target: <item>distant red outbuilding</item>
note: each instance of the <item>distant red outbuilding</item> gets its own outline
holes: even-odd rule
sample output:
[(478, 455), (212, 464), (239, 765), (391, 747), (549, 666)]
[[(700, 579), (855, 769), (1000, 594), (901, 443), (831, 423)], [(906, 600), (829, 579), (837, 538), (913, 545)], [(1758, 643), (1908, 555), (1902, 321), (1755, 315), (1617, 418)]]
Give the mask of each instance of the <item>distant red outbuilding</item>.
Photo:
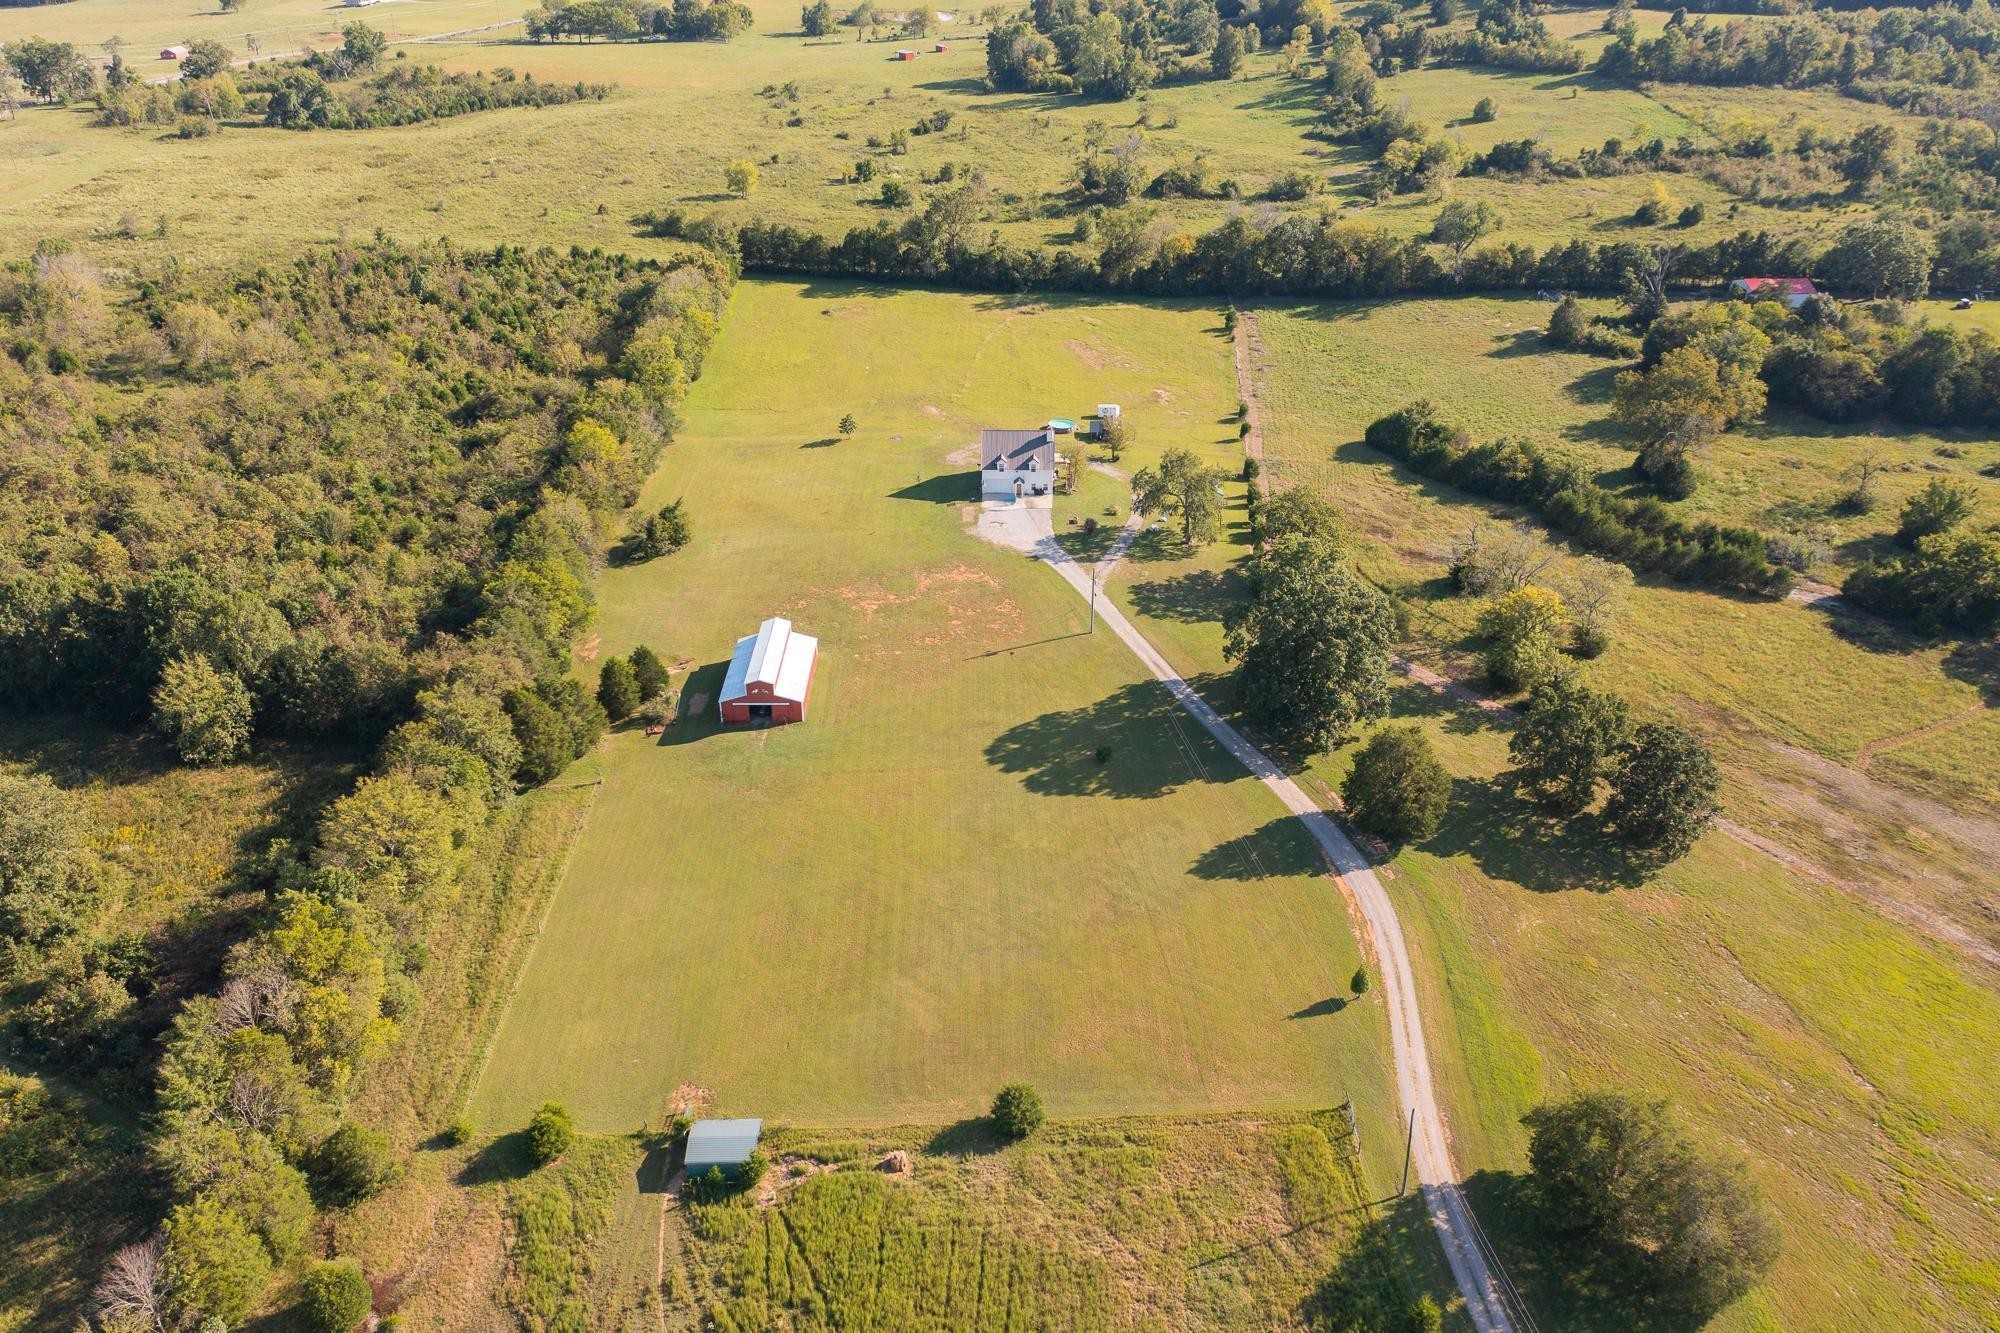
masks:
[(737, 642), (718, 701), (722, 723), (797, 722), (805, 720), (809, 693), (815, 672), (818, 640), (795, 632), (789, 620), (775, 616), (763, 622), (758, 632)]

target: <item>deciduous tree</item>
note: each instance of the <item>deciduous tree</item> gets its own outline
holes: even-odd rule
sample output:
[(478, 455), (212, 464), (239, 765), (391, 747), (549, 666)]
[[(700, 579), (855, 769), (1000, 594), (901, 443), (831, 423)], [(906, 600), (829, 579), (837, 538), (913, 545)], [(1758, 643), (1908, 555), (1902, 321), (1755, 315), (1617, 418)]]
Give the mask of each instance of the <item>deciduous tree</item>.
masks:
[(1045, 1112), (1041, 1096), (1034, 1087), (1024, 1083), (1014, 1083), (1003, 1087), (996, 1096), (991, 1111), (992, 1119), (1005, 1135), (1014, 1139), (1022, 1139), (1035, 1132), (1045, 1121)]
[(1530, 1198), (1545, 1230), (1568, 1247), (1578, 1247), (1637, 1272), (1664, 1306), (1696, 1316), (1709, 1316), (1755, 1286), (1779, 1255), (1779, 1238), (1765, 1206), (1742, 1165), (1704, 1158), (1694, 1150), (1661, 1101), (1642, 1101), (1617, 1093), (1586, 1093), (1563, 1102), (1541, 1105), (1522, 1119), (1529, 1130)]
[(1670, 861), (1686, 854), (1718, 813), (1719, 771), (1702, 739), (1686, 728), (1666, 721), (1641, 724), (1611, 782), (1612, 794), (1605, 808), (1606, 823), (1627, 843)]
[(1525, 586), (1506, 593), (1489, 604), (1479, 617), (1477, 629), (1488, 640), (1485, 657), (1488, 672), (1497, 680), (1509, 686), (1532, 689), (1549, 676), (1557, 665), (1566, 610), (1558, 593), (1538, 586)]
[(220, 763), (241, 756), (248, 748), (252, 729), (253, 705), (249, 692), (236, 676), (219, 670), (204, 656), (183, 656), (168, 663), (152, 696), (154, 724), (186, 762), (198, 765)]
[(544, 1165), (554, 1161), (567, 1151), (574, 1138), (573, 1121), (565, 1106), (555, 1102), (547, 1102), (542, 1105), (531, 1119), (527, 1131), (527, 1141), (530, 1153), (537, 1164)]
[(1381, 715), (1387, 704), (1389, 651), (1395, 636), (1395, 616), (1387, 599), (1343, 568), (1334, 544), (1293, 533), (1271, 543), (1257, 564), (1255, 597), (1230, 629), (1224, 651), (1240, 665), (1244, 705), (1251, 719), (1289, 745), (1311, 751), (1321, 750), (1363, 721)]
[(1221, 507), (1221, 490), (1225, 475), (1218, 469), (1204, 464), (1192, 451), (1182, 448), (1168, 448), (1157, 467), (1140, 470), (1133, 479), (1134, 506), (1142, 515), (1167, 514), (1179, 517), (1184, 544), (1193, 547), (1213, 540)]
[(1509, 752), (1518, 778), (1533, 798), (1555, 812), (1569, 817), (1582, 813), (1596, 798), (1598, 783), (1617, 759), (1630, 731), (1629, 709), (1616, 694), (1591, 689), (1573, 672), (1559, 674), (1536, 687), (1510, 741)]

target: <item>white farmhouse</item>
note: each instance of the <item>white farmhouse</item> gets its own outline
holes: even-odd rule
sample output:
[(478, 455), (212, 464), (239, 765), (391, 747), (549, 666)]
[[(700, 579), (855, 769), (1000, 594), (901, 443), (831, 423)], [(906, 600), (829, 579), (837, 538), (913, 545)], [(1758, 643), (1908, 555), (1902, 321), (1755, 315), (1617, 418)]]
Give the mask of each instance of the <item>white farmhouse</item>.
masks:
[(1056, 481), (1054, 432), (1045, 427), (1031, 430), (981, 430), (981, 497), (987, 500), (1010, 500), (1051, 495)]

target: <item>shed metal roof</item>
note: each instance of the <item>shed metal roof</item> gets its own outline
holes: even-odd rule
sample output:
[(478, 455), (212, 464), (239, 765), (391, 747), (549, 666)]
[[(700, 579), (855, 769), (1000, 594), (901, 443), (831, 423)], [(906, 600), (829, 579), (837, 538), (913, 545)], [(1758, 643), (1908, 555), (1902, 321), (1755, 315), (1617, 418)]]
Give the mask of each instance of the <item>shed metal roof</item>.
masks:
[(756, 1147), (761, 1135), (761, 1120), (755, 1118), (702, 1120), (694, 1123), (688, 1131), (685, 1158), (687, 1170), (691, 1176), (712, 1166), (740, 1166)]
[(818, 643), (816, 637), (795, 633), (790, 621), (779, 616), (765, 620), (756, 634), (738, 640), (724, 682), (719, 703), (730, 703), (745, 697), (748, 686), (754, 683), (769, 686), (776, 699), (803, 702), (810, 681)]

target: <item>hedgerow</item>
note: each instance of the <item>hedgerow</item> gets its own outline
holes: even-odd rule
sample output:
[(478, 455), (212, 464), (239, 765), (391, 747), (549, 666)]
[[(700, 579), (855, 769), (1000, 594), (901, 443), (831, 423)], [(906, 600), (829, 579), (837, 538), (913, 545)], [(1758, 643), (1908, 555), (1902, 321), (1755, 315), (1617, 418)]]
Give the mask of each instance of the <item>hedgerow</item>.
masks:
[(1777, 594), (1790, 587), (1790, 572), (1770, 563), (1763, 536), (1747, 529), (1681, 520), (1658, 500), (1619, 497), (1587, 480), (1580, 463), (1529, 441), (1498, 440), (1478, 444), (1444, 424), (1431, 404), (1418, 401), (1377, 420), (1366, 429), (1365, 442), (1425, 475), (1485, 497), (1528, 506), (1553, 528), (1636, 569), (1664, 574), (1680, 581)]

